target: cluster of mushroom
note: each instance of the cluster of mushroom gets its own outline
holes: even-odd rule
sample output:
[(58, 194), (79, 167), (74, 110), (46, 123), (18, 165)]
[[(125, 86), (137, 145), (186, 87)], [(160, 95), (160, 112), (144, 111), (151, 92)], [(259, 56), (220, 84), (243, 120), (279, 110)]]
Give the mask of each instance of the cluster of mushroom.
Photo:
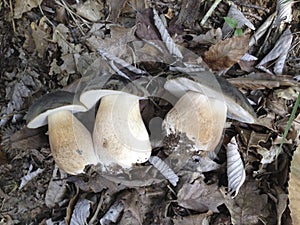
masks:
[[(151, 155), (151, 144), (148, 133), (140, 112), (139, 101), (142, 97), (122, 90), (94, 89), (83, 92), (78, 98), (74, 93), (63, 91), (57, 91), (43, 96), (30, 107), (27, 117), (27, 127), (36, 128), (48, 124), (48, 132), (50, 145), (53, 157), (57, 165), (65, 172), (74, 175), (82, 173), (86, 165), (93, 164), (99, 164), (107, 168), (116, 165), (129, 169), (133, 164), (146, 162)], [(239, 104), (231, 100), (225, 89), (221, 87), (223, 94), (208, 85), (203, 85), (197, 81), (197, 76), (191, 76), (194, 80), (182, 77), (166, 81), (164, 88), (179, 99), (172, 109), (167, 114), (162, 125), (166, 133), (175, 132), (185, 133), (198, 149), (206, 151), (213, 151), (221, 138), (226, 118), (226, 115), (244, 122), (252, 123), (254, 119), (252, 112)], [(73, 114), (77, 112), (86, 112), (96, 105), (100, 99), (100, 102), (96, 117), (92, 134)], [(234, 114), (235, 107), (243, 112)], [(238, 98), (243, 98), (241, 93)]]
[[(80, 101), (76, 99), (75, 94), (65, 91), (57, 91), (43, 96), (30, 107), (27, 116), (27, 126), (30, 128), (36, 128), (48, 124), (48, 132), (50, 145), (53, 157), (58, 167), (67, 173), (74, 175), (82, 173), (86, 165), (92, 164), (93, 165), (100, 164), (107, 167), (117, 164), (124, 168), (128, 168), (135, 163), (142, 163), (148, 160), (151, 154), (151, 146), (148, 134), (142, 119), (139, 108), (139, 96), (134, 95), (119, 91), (101, 90), (90, 90), (81, 94)], [(93, 135), (72, 113), (81, 112), (85, 112), (92, 108), (100, 98), (101, 99), (94, 126)]]

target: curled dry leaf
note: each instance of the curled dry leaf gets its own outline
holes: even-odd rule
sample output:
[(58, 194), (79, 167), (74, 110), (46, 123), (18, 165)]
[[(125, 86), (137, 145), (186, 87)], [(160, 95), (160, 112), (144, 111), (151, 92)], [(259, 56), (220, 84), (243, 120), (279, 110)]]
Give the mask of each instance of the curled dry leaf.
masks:
[(244, 167), (243, 162), (239, 153), (238, 148), (238, 146), (235, 137), (233, 137), (230, 142), (227, 146), (227, 169), (228, 183), (228, 187), (230, 195), (233, 195), (233, 198), (237, 196), (238, 193), (240, 188), (243, 184), (245, 180), (246, 176), (245, 170)]
[(274, 19), (276, 15), (275, 11), (274, 13), (270, 15), (258, 29), (255, 33), (251, 36), (249, 44), (249, 47), (253, 46), (266, 32), (273, 22)]
[(90, 211), (91, 203), (89, 200), (85, 199), (80, 199), (76, 204), (73, 211), (70, 223), (70, 225), (85, 224), (87, 224), (87, 220), (90, 214)]
[(277, 17), (275, 21), (275, 25), (278, 26), (283, 22), (288, 23), (290, 23), (292, 20), (292, 6), (294, 2), (295, 1), (289, 0), (277, 0), (276, 10), (277, 12)]
[(277, 59), (275, 64), (274, 67), (274, 73), (278, 75), (278, 74), (282, 74), (284, 66), (285, 61), (288, 53), (291, 46), (293, 37), (290, 29), (288, 28), (287, 28), (276, 43), (274, 47), (261, 61), (256, 67), (257, 68), (266, 71), (264, 72), (272, 73), (266, 66), (267, 63)]
[(164, 177), (174, 186), (176, 186), (179, 179), (179, 178), (171, 168), (162, 160), (158, 157), (157, 156), (153, 156), (149, 158), (149, 162), (158, 170), (159, 170)]
[(183, 57), (182, 54), (176, 45), (165, 27), (156, 10), (154, 9), (153, 8), (154, 22), (154, 23), (160, 34), (163, 42), (164, 42), (170, 54), (175, 56), (180, 59), (184, 58)]
[(209, 66), (212, 70), (218, 71), (230, 68), (232, 66), (240, 60), (248, 50), (249, 37), (247, 36), (235, 36), (222, 41), (221, 41), (214, 45), (210, 47), (208, 51), (206, 51), (204, 56), (204, 60)]

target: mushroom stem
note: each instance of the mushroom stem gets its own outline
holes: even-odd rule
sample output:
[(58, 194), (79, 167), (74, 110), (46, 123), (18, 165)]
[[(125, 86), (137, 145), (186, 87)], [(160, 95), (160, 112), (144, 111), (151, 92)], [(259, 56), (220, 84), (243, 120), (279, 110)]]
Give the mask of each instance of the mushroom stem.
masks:
[(200, 150), (209, 151), (213, 151), (216, 147), (221, 139), (226, 119), (226, 113), (227, 109), (226, 104), (222, 101), (213, 98), (209, 98), (206, 96), (197, 92), (189, 91), (182, 96), (174, 106), (168, 113), (163, 123), (164, 130), (166, 131), (167, 135), (170, 133), (175, 133), (183, 135), (186, 135), (187, 138), (194, 143), (196, 148)]
[(85, 166), (91, 164), (97, 164), (98, 160), (97, 156), (95, 153), (93, 146), (92, 138), (90, 133), (87, 129), (71, 112), (66, 110), (62, 110), (54, 113), (48, 116), (48, 126), (49, 140), (52, 153), (54, 159), (59, 168), (70, 174), (75, 175), (83, 172)]
[(135, 163), (142, 163), (148, 160), (151, 154), (151, 146), (148, 134), (140, 113), (139, 102), (139, 97), (125, 93), (120, 93), (122, 94), (109, 95), (102, 97), (97, 114), (94, 127), (93, 138), (95, 150), (98, 155), (99, 159), (104, 166), (111, 166), (116, 163), (124, 168), (130, 168)]

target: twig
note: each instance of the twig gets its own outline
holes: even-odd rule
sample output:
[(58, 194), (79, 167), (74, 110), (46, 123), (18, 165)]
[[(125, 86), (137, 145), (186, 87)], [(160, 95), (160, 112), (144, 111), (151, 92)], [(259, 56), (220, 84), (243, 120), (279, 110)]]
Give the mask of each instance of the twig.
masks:
[[(9, 4), (11, 13), (14, 17), (13, 7), (12, 0), (9, 0)], [(16, 28), (14, 19), (12, 16), (12, 24), (14, 33), (16, 33)]]
[(201, 26), (203, 26), (207, 20), (211, 15), (218, 5), (222, 0), (215, 0), (215, 1), (208, 11), (203, 18), (200, 23)]

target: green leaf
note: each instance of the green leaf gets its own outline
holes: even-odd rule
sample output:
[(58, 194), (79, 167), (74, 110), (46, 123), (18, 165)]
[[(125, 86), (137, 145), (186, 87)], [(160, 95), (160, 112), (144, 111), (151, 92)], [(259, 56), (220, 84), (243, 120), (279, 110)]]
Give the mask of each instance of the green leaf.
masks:
[(234, 36), (242, 36), (243, 34), (243, 30), (240, 28), (236, 28), (234, 34)]
[(224, 17), (225, 22), (232, 28), (235, 29), (236, 28), (238, 23), (236, 19), (234, 18), (228, 17)]

